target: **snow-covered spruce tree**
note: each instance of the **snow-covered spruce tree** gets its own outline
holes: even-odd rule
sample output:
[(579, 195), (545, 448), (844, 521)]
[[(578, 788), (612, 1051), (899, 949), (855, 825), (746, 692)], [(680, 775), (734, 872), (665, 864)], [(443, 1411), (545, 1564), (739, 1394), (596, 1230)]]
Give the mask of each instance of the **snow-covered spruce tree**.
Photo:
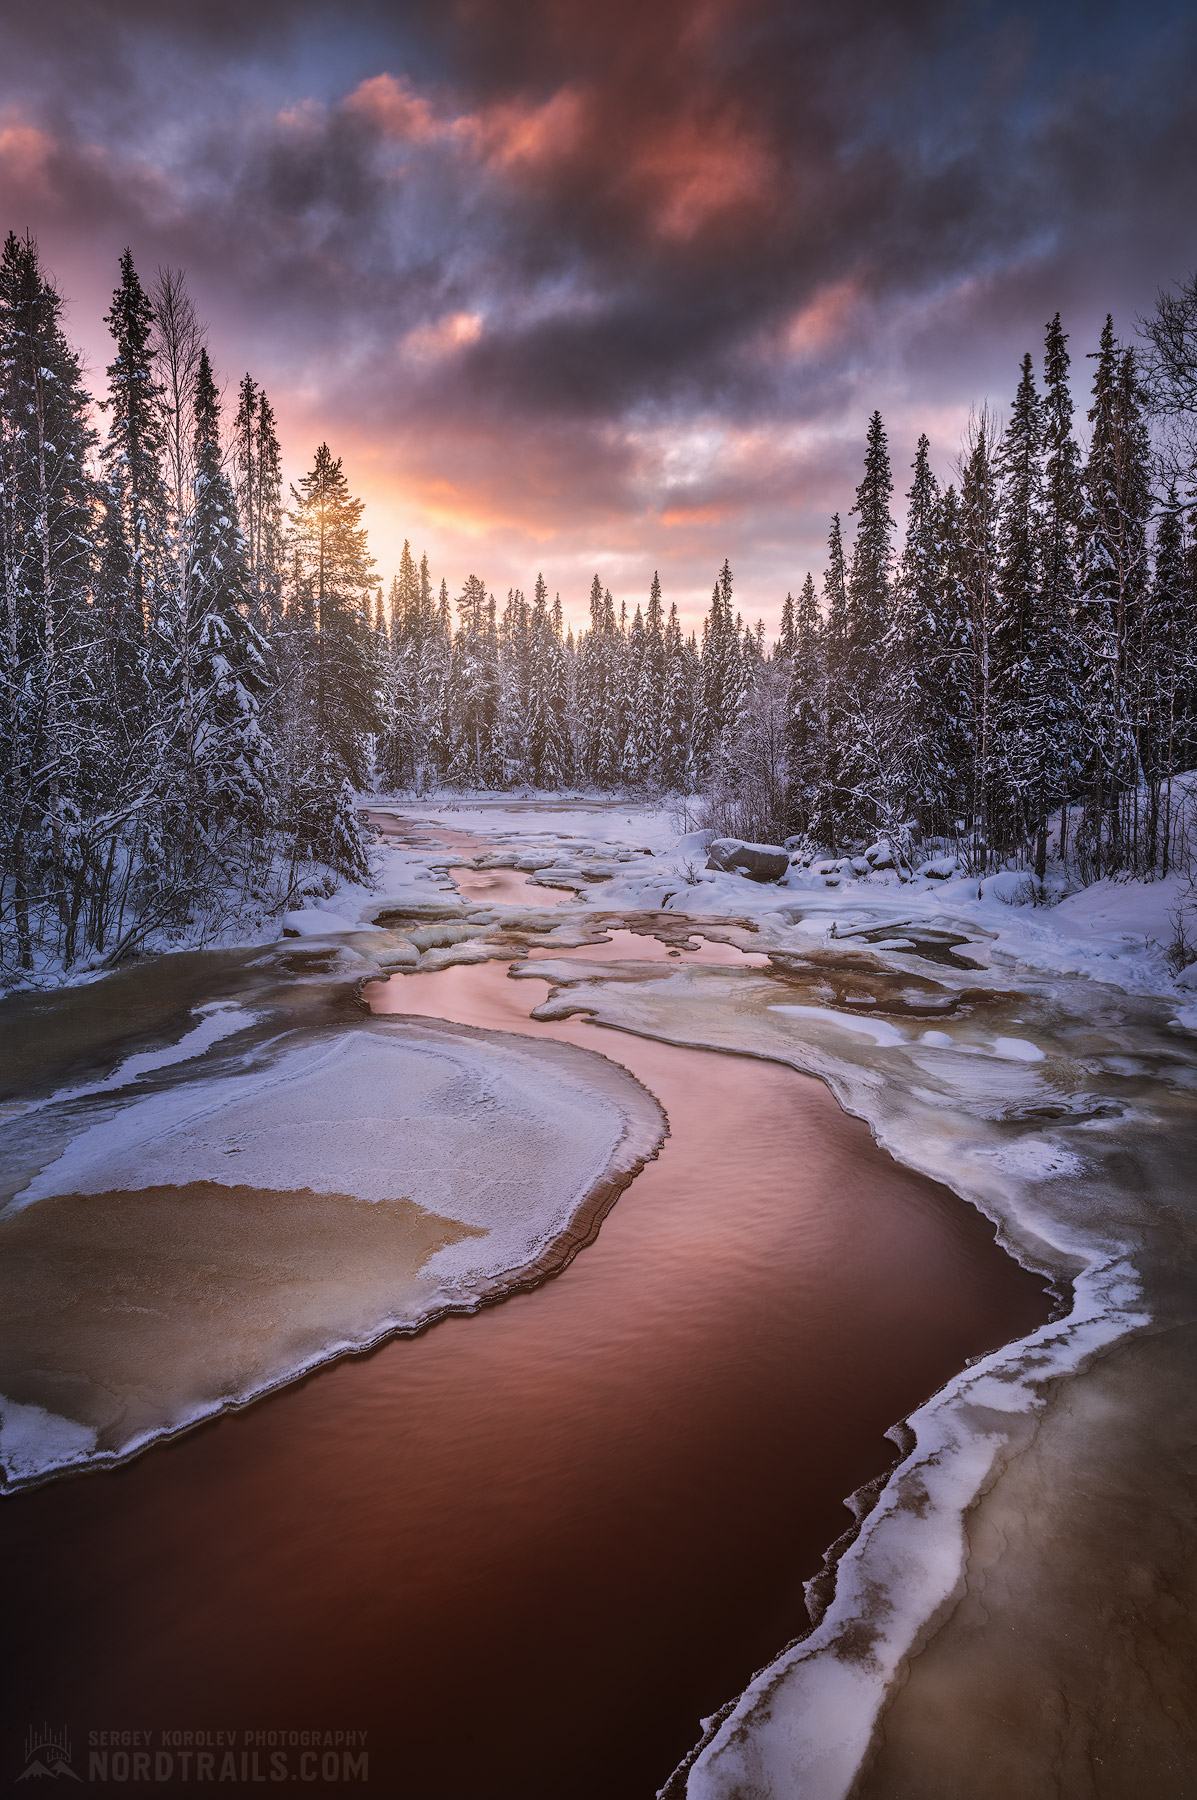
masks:
[(997, 537), (998, 568), (997, 575), (998, 604), (992, 641), (994, 658), (993, 711), (1002, 775), (1003, 809), (995, 824), (997, 846), (1004, 854), (1017, 853), (1036, 833), (1039, 814), (1039, 746), (1028, 732), (1029, 659), (1041, 582), (1043, 409), (1036, 386), (1031, 355), (1023, 357), (1018, 388), (994, 461), (1001, 492)]
[(622, 644), (610, 590), (605, 590), (597, 573), (593, 578), (590, 596), (590, 625), (580, 642), (578, 660), (578, 706), (580, 737), (580, 761), (583, 778), (596, 787), (608, 789), (619, 785), (622, 763), (622, 746), (617, 735)]
[(472, 574), (468, 576), (458, 603), (459, 625), (452, 648), (452, 699), (454, 715), (453, 758), (448, 777), (456, 785), (481, 788), (499, 787), (503, 779), (503, 758), (498, 631), (494, 598), (488, 595), (483, 580)]
[(396, 643), (412, 644), (418, 652), (430, 623), (423, 606), (420, 571), (413, 556), (409, 540), (405, 539), (401, 553), (398, 573), (393, 584), (391, 597), (392, 625)]
[(743, 660), (732, 607), (733, 576), (727, 559), (713, 588), (711, 604), (704, 627), (701, 657), (701, 681), (699, 701), (694, 720), (694, 754), (699, 781), (709, 781), (717, 772), (728, 745), (742, 699), (744, 679)]
[(659, 760), (659, 783), (665, 793), (689, 793), (694, 785), (694, 764), (692, 744), (693, 714), (697, 684), (694, 654), (684, 639), (675, 602), (671, 605), (664, 633), (664, 673)]
[(420, 702), (420, 659), (429, 624), (421, 604), (420, 576), (408, 540), (404, 540), (398, 575), (392, 581), (389, 598), (389, 621), (386, 643), (375, 633), (376, 655), (383, 673), (384, 725), (375, 747), (378, 778), (386, 788), (399, 789), (414, 785), (424, 757)]
[(891, 738), (890, 697), (880, 689), (883, 645), (890, 609), (894, 522), (889, 511), (892, 481), (886, 434), (879, 411), (870, 418), (866, 442), (864, 474), (852, 509), (859, 522), (846, 588), (843, 667), (830, 679), (831, 663), (840, 661), (838, 635), (829, 633), (829, 734), (835, 746), (830, 773), (827, 826), (835, 843), (873, 834), (891, 811), (887, 745)]
[(796, 611), (796, 604), (791, 592), (787, 591), (783, 604), (778, 641), (776, 647), (776, 652), (784, 660), (791, 662), (795, 653)]
[(499, 627), (500, 671), (500, 724), (505, 782), (519, 784), (532, 780), (529, 738), (534, 703), (533, 696), (531, 610), (522, 589), (509, 589)]
[(598, 743), (598, 718), (606, 697), (601, 690), (604, 666), (599, 651), (603, 622), (603, 587), (597, 571), (592, 579), (589, 597), (589, 628), (580, 632), (575, 654), (575, 702), (578, 764), (580, 779), (589, 781), (599, 756)]
[(967, 829), (975, 751), (974, 682), (974, 637), (961, 502), (954, 483), (942, 493), (937, 513), (939, 544), (939, 573), (936, 621), (930, 630), (933, 643), (927, 674), (934, 759), (940, 811), (931, 822), (941, 835), (957, 835)]
[(1080, 842), (1083, 864), (1099, 875), (1134, 865), (1136, 859), (1137, 809), (1141, 773), (1135, 727), (1138, 651), (1148, 574), (1147, 525), (1150, 514), (1150, 449), (1133, 350), (1123, 351), (1115, 341), (1112, 319), (1107, 317), (1096, 356), (1092, 404), (1088, 416), (1093, 431), (1084, 476), (1084, 502), (1080, 533), (1080, 587), (1076, 617), (1078, 646), (1084, 657), (1086, 712), (1092, 736), (1084, 777), (1084, 809)]
[(973, 757), (969, 793), (969, 809), (972, 868), (984, 870), (993, 858), (1005, 805), (998, 737), (995, 635), (999, 612), (998, 569), (998, 494), (994, 452), (995, 423), (984, 410), (972, 420), (961, 472), (960, 539), (963, 556), (962, 571), (970, 621), (973, 740)]
[[(452, 663), (452, 619), (447, 583), (442, 579), (438, 600), (420, 653), (418, 685), (420, 762), (416, 772), (417, 791), (423, 791), (446, 780), (453, 760)], [(427, 582), (427, 557), (421, 564), (422, 591)]]
[(635, 788), (642, 788), (652, 780), (652, 760), (649, 734), (639, 716), (639, 704), (645, 652), (645, 633), (641, 608), (637, 605), (628, 635), (622, 670), (621, 694), (622, 746), (622, 777), (625, 784)]
[(1194, 698), (1197, 675), (1197, 614), (1183, 509), (1174, 479), (1169, 485), (1159, 516), (1155, 542), (1154, 573), (1144, 605), (1142, 660), (1139, 696), (1139, 747), (1147, 790), (1141, 862), (1146, 871), (1168, 874), (1173, 861), (1173, 833), (1177, 819), (1171, 777), (1191, 765), (1194, 751)]
[(289, 642), (288, 683), (293, 724), (282, 799), (284, 820), (310, 855), (357, 877), (365, 867), (360, 855), (351, 859), (342, 828), (346, 785), (357, 788), (369, 774), (371, 741), (383, 726), (381, 684), (369, 614), (373, 566), (361, 517), (363, 502), (351, 496), (340, 459), (322, 442), (311, 469), (291, 491), (286, 632)]
[(158, 614), (171, 579), (169, 518), (163, 464), (160, 390), (155, 379), (151, 347), (153, 312), (127, 248), (120, 259), (120, 280), (106, 318), (114, 340), (116, 354), (107, 369), (109, 430), (100, 455), (100, 492), (103, 509), (102, 550), (94, 598), (101, 615), (106, 667), (108, 712), (105, 735), (120, 766), (129, 771), (140, 747), (148, 742), (149, 694), (146, 649), (148, 623)]
[(867, 432), (864, 475), (858, 487), (852, 511), (859, 521), (847, 583), (847, 626), (849, 673), (854, 689), (863, 697), (868, 695), (877, 679), (889, 614), (895, 525), (889, 509), (893, 486), (887, 438), (880, 412), (873, 412)]
[(564, 649), (559, 637), (557, 621), (548, 606), (546, 585), (542, 574), (538, 573), (528, 622), (529, 660), (526, 711), (526, 778), (538, 787), (557, 788), (566, 782), (571, 759), (568, 732), (568, 693)]
[(844, 552), (840, 514), (833, 514), (828, 537), (828, 566), (824, 576), (825, 629), (827, 674), (829, 682), (838, 686), (849, 675), (849, 636), (846, 557)]
[(547, 788), (560, 788), (575, 780), (575, 754), (570, 722), (573, 705), (572, 689), (571, 654), (562, 635), (563, 620), (561, 602), (558, 593), (549, 620), (542, 677), (546, 723), (540, 770), (540, 784)]
[[(1083, 674), (1076, 655), (1073, 624), (1078, 598), (1078, 538), (1083, 502), (1080, 453), (1074, 433), (1067, 341), (1058, 311), (1047, 326), (1045, 341), (1043, 411), (1044, 480), (1040, 554), (1040, 588), (1034, 637), (1027, 677), (1027, 729), (1038, 734), (1045, 750), (1045, 806), (1058, 796), (1062, 803), (1060, 853), (1066, 860), (1068, 848), (1068, 802), (1078, 778), (1083, 731)], [(1046, 856), (1046, 833), (1041, 836)], [(1039, 864), (1039, 837), (1035, 861)]]
[[(807, 572), (796, 604), (792, 602), (788, 634), (789, 650), (786, 656), (778, 646), (779, 659), (789, 670), (786, 712), (786, 753), (787, 768), (786, 829), (793, 834), (809, 835), (816, 823), (825, 777), (826, 740), (825, 735), (826, 685), (824, 634), (813, 579)], [(788, 635), (783, 629), (782, 643)]]
[(426, 560), (417, 566), (409, 542), (405, 540), (391, 594), (391, 674), (394, 728), (389, 757), (392, 785), (401, 786), (417, 783), (418, 772), (427, 766), (427, 751), (421, 705), (421, 666), (426, 643), (433, 628), (431, 593)]
[(526, 703), (524, 764), (526, 772), (525, 778), (534, 786), (548, 785), (544, 778), (548, 740), (552, 730), (549, 702), (552, 619), (547, 600), (547, 587), (542, 573), (537, 572), (532, 603), (527, 614), (528, 672)]
[(62, 333), (60, 297), (42, 270), (35, 241), (9, 234), (0, 257), (0, 549), (3, 586), (3, 628), (0, 641), (0, 775), (4, 803), (0, 820), (0, 950), (6, 963), (31, 969), (35, 937), (46, 935), (68, 964), (76, 955), (79, 924), (95, 869), (95, 841), (83, 827), (82, 807), (101, 811), (112, 797), (93, 787), (95, 644), (87, 607), (94, 562), (94, 491), (87, 464), (96, 437), (88, 422), (90, 397), (83, 388), (79, 360)]
[(211, 836), (232, 821), (251, 837), (261, 838), (274, 816), (274, 764), (261, 730), (258, 705), (267, 681), (264, 647), (251, 615), (251, 578), (233, 490), (222, 463), (219, 399), (206, 351), (201, 351), (194, 398), (193, 497), (188, 579), (195, 630), (194, 656), (194, 798)]
[(1019, 386), (996, 462), (1003, 489), (999, 530), (999, 614), (996, 638), (996, 708), (1008, 804), (1003, 840), (1010, 852), (1026, 845), (1040, 881), (1046, 872), (1048, 818), (1068, 795), (1072, 738), (1076, 724), (1069, 651), (1072, 529), (1061, 519), (1060, 504), (1073, 510), (1076, 497), (1066, 495), (1076, 465), (1067, 379), (1068, 358), (1058, 316), (1048, 328), (1048, 386), (1042, 400), (1036, 392), (1030, 356), (1024, 358)]
[(251, 620), (263, 638), (269, 638), (279, 622), (283, 579), (285, 526), (282, 498), (281, 453), (273, 410), (264, 392), (247, 372), (240, 383), (238, 408), (233, 432), (233, 464), (236, 495), (245, 543)]
[(940, 488), (930, 465), (930, 442), (924, 433), (918, 440), (907, 499), (906, 534), (894, 584), (883, 658), (889, 737), (887, 756), (895, 805), (925, 833), (940, 834), (945, 829), (946, 797), (943, 704), (951, 690), (950, 678), (946, 690), (940, 610), (941, 582)]
[(665, 686), (665, 639), (663, 606), (659, 576), (655, 571), (643, 623), (643, 638), (636, 661), (635, 691), (632, 705), (631, 760), (638, 771), (638, 781), (654, 789), (661, 786), (661, 749), (662, 715)]
[(825, 616), (823, 629), (824, 707), (824, 750), (819, 787), (811, 794), (812, 815), (809, 828), (813, 838), (831, 848), (839, 845), (846, 800), (839, 785), (842, 756), (842, 710), (849, 677), (847, 578), (840, 514), (832, 516), (828, 540), (828, 563), (823, 585)]
[(616, 707), (614, 726), (614, 736), (618, 760), (617, 780), (622, 783), (626, 778), (628, 743), (632, 728), (632, 709), (634, 701), (634, 679), (631, 672), (631, 633), (626, 601), (620, 603), (615, 642), (615, 655), (613, 689)]

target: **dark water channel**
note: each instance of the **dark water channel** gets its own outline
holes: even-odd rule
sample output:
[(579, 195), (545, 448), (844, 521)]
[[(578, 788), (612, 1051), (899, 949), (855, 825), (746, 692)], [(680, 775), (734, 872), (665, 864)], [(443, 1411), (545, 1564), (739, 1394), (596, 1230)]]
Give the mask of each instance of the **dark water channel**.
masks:
[[(538, 1027), (527, 1016), (546, 989), (493, 963), (375, 984), (374, 1008), (569, 1038), (621, 1061), (662, 1099), (673, 1135), (608, 1216), (595, 1243), (543, 1288), (336, 1366), (114, 1472), (56, 1483), (0, 1505), (8, 1639), (18, 1658), (7, 1687), (7, 1722), (64, 1721), (79, 1744), (93, 1730), (366, 1730), (371, 1789), (412, 1800), (647, 1800), (700, 1732), (699, 1724), (804, 1625), (802, 1583), (848, 1521), (840, 1499), (893, 1459), (882, 1433), (974, 1355), (1037, 1325), (1048, 1311), (1039, 1284), (1002, 1254), (980, 1217), (944, 1190), (894, 1165), (816, 1083), (761, 1061), (653, 1044), (577, 1021)], [(359, 1792), (322, 1776), (309, 1792)]]

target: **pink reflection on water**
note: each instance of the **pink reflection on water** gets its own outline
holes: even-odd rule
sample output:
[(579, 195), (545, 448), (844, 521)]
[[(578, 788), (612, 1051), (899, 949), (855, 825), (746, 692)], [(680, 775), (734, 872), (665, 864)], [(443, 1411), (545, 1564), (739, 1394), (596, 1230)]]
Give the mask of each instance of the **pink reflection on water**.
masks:
[(473, 869), (455, 866), (448, 871), (463, 898), (486, 904), (518, 905), (527, 908), (551, 907), (572, 896), (565, 891), (537, 885), (527, 873), (508, 868)]

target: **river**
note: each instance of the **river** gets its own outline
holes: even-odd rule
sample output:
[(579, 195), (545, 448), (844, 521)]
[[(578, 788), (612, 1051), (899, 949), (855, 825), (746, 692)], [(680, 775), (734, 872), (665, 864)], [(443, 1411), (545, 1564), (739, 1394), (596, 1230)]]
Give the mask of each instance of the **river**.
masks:
[[(966, 1363), (1047, 1317), (1043, 1286), (996, 1247), (990, 1225), (946, 1189), (893, 1163), (818, 1083), (774, 1062), (658, 1043), (574, 1019), (544, 1025), (528, 1017), (548, 987), (491, 962), (394, 977), (366, 989), (372, 1009), (568, 1040), (623, 1064), (662, 1101), (671, 1134), (572, 1265), (536, 1290), (337, 1364), (108, 1473), (60, 1481), (0, 1506), (10, 1627), (20, 1641), (19, 1673), (8, 1694), (9, 1719), (67, 1718), (80, 1737), (91, 1728), (366, 1730), (372, 1785), (413, 1800), (648, 1800), (699, 1734), (700, 1723), (806, 1625), (802, 1585), (851, 1519), (841, 1501), (895, 1460), (884, 1432)], [(469, 871), (473, 896), (549, 902), (512, 871)], [(742, 953), (702, 940), (687, 955), (733, 963)], [(645, 936), (607, 955), (671, 953)], [(91, 1007), (102, 985), (78, 990), (70, 1004)]]

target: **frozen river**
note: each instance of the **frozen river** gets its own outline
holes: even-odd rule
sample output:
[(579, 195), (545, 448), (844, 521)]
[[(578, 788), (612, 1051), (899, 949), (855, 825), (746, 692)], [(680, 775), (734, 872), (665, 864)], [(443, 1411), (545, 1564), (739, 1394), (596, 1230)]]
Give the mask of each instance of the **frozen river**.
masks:
[[(694, 1741), (700, 1722), (806, 1624), (802, 1587), (850, 1520), (841, 1500), (893, 1462), (884, 1431), (966, 1361), (1043, 1319), (1043, 1288), (994, 1246), (992, 1228), (943, 1188), (892, 1163), (820, 1085), (776, 1064), (606, 1032), (582, 1020), (539, 1024), (528, 1018), (548, 983), (512, 980), (496, 961), (395, 977), (366, 989), (372, 1009), (566, 1041), (617, 1060), (663, 1103), (671, 1134), (568, 1270), (531, 1293), (334, 1366), (106, 1475), (54, 1484), (7, 1501), (0, 1512), (13, 1613), (22, 1620), (21, 1703), (82, 1721), (137, 1716), (200, 1726), (322, 1723), (369, 1730), (372, 1777), (424, 1796), (650, 1796)], [(756, 969), (764, 959), (706, 939), (684, 954), (647, 935), (618, 934), (590, 952), (599, 961), (680, 956), (716, 967)], [(506, 872), (505, 899), (523, 891), (525, 877)]]
[[(1146, 1799), (1192, 1791), (1191, 1515), (1185, 1446), (1194, 1439), (1192, 1166), (1197, 1062), (1157, 1001), (1051, 979), (950, 918), (921, 923), (868, 894), (812, 940), (807, 899), (752, 931), (707, 910), (671, 916), (655, 858), (567, 845), (503, 856), (470, 830), (436, 821), (388, 828), (411, 864), (364, 930), (316, 913), (293, 946), (169, 958), (77, 990), (4, 1004), (8, 1273), (25, 1300), (6, 1302), (11, 1485), (70, 1462), (110, 1461), (233, 1401), (265, 1396), (106, 1472), (51, 1481), (0, 1503), (21, 1671), (5, 1702), (12, 1724), (48, 1714), (89, 1726), (366, 1731), (374, 1783), (430, 1799), (651, 1796), (712, 1722), (704, 1749), (670, 1795), (842, 1796), (887, 1800), (1060, 1791)], [(819, 1572), (855, 1490), (863, 1528), (832, 1579)], [(988, 1212), (1027, 1264), (1055, 1275), (1059, 1300), (995, 1242)], [(147, 1220), (173, 1254), (139, 1244)]]

